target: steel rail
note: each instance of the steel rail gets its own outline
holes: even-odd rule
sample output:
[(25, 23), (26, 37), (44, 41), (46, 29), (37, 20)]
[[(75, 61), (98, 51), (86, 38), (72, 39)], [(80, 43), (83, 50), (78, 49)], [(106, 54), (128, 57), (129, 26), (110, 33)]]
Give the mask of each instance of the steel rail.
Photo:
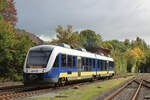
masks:
[(132, 99), (132, 100), (136, 100), (137, 97), (141, 88), (143, 80), (141, 80), (141, 81), (138, 88), (135, 93)]
[(118, 94), (131, 83), (137, 78), (134, 78), (132, 79), (120, 88), (107, 97), (103, 100), (110, 100), (115, 96)]
[[(150, 88), (150, 86), (149, 86), (143, 82), (145, 82), (143, 79), (142, 85), (147, 88)], [(133, 80), (137, 83), (140, 84), (140, 82), (136, 81), (137, 80)]]
[(142, 81), (149, 83), (150, 83), (150, 81), (144, 80)]

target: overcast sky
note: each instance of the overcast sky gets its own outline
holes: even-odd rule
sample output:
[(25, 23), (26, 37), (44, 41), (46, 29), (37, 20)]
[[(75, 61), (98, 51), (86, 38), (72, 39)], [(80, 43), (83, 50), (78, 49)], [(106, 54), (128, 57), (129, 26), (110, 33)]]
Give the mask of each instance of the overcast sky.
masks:
[(44, 40), (49, 40), (55, 37), (56, 33), (55, 32), (57, 25), (61, 25), (65, 27), (68, 24), (72, 25), (74, 31), (79, 31), (85, 29), (91, 29), (102, 35), (103, 39), (106, 40), (110, 40), (114, 39), (123, 40), (126, 38), (130, 39), (134, 39), (138, 36), (146, 40), (146, 42), (150, 43), (150, 0), (15, 0), (18, 15), (18, 19), (17, 28), (25, 29), (27, 31), (35, 34), (42, 38)]

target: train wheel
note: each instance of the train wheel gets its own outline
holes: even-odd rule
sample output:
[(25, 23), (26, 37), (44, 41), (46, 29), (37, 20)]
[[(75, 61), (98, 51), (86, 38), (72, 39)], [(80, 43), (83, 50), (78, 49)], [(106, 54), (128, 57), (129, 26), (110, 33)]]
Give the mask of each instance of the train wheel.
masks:
[(60, 78), (58, 81), (59, 86), (65, 86), (66, 81), (65, 78)]
[(70, 80), (69, 82), (68, 78), (65, 78), (65, 83), (66, 85), (70, 84)]
[(90, 82), (93, 82), (94, 78), (90, 78)]

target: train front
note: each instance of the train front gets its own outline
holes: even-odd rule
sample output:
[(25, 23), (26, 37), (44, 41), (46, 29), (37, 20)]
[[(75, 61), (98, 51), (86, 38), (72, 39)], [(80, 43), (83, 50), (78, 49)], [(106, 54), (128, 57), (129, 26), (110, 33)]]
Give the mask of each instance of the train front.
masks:
[(37, 47), (30, 48), (30, 49), (27, 55), (24, 66), (24, 73), (23, 77), (24, 81), (24, 84), (42, 83), (46, 83), (47, 81), (45, 80), (45, 76), (48, 64), (53, 48), (48, 46), (35, 46)]

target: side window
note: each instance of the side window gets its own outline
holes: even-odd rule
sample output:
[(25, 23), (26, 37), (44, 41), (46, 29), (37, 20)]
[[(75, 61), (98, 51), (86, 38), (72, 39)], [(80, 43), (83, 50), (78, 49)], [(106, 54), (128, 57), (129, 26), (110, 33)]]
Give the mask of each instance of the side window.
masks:
[(93, 61), (93, 68), (96, 68), (96, 63), (95, 65), (96, 60), (94, 58)]
[(112, 68), (112, 63), (113, 62), (109, 61), (109, 68)]
[(97, 64), (99, 70), (100, 68), (100, 60), (97, 60)]
[(59, 56), (58, 54), (53, 65), (53, 67), (56, 67), (54, 68), (59, 67)]
[(73, 68), (77, 67), (76, 66), (75, 62), (76, 64), (76, 62), (75, 58), (76, 60), (76, 58), (77, 57), (73, 56)]
[(111, 68), (109, 60), (107, 64), (107, 69)]
[(92, 65), (92, 60), (93, 59), (89, 58), (89, 71), (91, 71)]
[(72, 66), (72, 56), (68, 55), (68, 67), (71, 68)]
[(104, 68), (104, 62), (105, 61), (101, 60), (101, 69), (103, 72)]
[(61, 59), (62, 63), (61, 61), (62, 65), (61, 63), (62, 67), (66, 67), (66, 55), (64, 54), (63, 53)]
[(103, 70), (106, 70), (106, 61), (104, 61), (103, 66)]
[(87, 67), (86, 62), (86, 58), (84, 58), (84, 71), (86, 71), (86, 65)]
[(106, 70), (108, 70), (109, 66), (109, 62), (107, 60), (106, 62)]
[(88, 62), (89, 64), (88, 58), (86, 58), (86, 71), (88, 71)]
[(108, 66), (108, 64), (106, 60), (105, 62), (105, 70), (107, 70)]

